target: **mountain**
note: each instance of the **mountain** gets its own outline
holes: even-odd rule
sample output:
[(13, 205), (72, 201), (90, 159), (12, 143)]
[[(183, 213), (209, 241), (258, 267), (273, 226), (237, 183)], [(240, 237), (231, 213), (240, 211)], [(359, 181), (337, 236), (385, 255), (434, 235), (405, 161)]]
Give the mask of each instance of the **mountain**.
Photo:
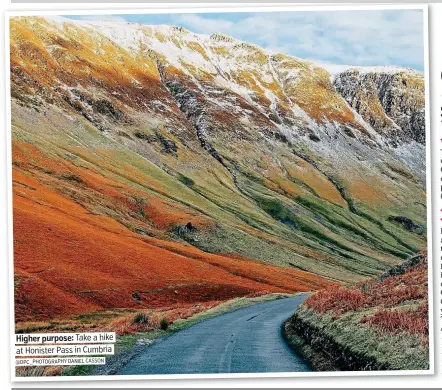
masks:
[(150, 26), (120, 22), (76, 21), (59, 17), (17, 17), (10, 20), (14, 217), (14, 245), (17, 307), (21, 307), (19, 318), (26, 319), (32, 306), (32, 317), (60, 315), (109, 307), (131, 307), (143, 304), (162, 306), (177, 302), (195, 302), (266, 292), (288, 292), (318, 289), (333, 283), (355, 282), (380, 273), (426, 247), (424, 76), (412, 69), (347, 67), (335, 73), (320, 65), (280, 53), (274, 53), (219, 33), (206, 37), (176, 26)]

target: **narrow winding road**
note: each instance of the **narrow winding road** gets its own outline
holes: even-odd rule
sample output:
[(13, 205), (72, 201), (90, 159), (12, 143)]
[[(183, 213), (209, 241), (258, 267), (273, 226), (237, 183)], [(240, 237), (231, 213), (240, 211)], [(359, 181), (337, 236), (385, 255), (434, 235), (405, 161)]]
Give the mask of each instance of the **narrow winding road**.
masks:
[(300, 303), (305, 299), (307, 295), (299, 295), (294, 297), (261, 303), (234, 311), (211, 319), (205, 320), (173, 335), (158, 341), (133, 359), (118, 372), (119, 375), (185, 374), (198, 373), (243, 373), (266, 372), (291, 372), (310, 371), (307, 364), (289, 348), (282, 335), (282, 325), (286, 319), (290, 317)]

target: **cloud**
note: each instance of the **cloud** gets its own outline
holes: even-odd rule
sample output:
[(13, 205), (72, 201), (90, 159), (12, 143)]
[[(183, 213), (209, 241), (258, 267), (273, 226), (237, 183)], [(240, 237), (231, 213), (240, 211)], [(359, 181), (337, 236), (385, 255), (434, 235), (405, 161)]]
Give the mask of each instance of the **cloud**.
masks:
[(126, 18), (122, 16), (116, 15), (79, 15), (74, 18), (78, 20), (93, 21), (105, 21), (122, 22), (126, 22)]
[(423, 69), (423, 15), (421, 10), (384, 10), (382, 11), (332, 11), (269, 13), (244, 14), (244, 17), (232, 19), (231, 14), (192, 14), (176, 15), (175, 22), (197, 33), (210, 34), (216, 32), (225, 33), (239, 39), (252, 42), (271, 50), (283, 51), (287, 54), (313, 59), (322, 62), (333, 62), (338, 64), (359, 65), (390, 65), (407, 66)]
[(244, 41), (254, 43), (267, 49), (323, 63), (330, 63), (346, 65), (388, 65), (405, 66), (423, 70), (424, 57), (423, 10), (362, 10), (360, 11), (311, 11), (289, 12), (233, 13), (173, 14), (90, 15), (77, 16), (76, 19), (95, 20), (131, 21), (146, 24), (165, 24), (182, 26), (194, 32), (210, 35), (214, 33), (224, 33)]
[(199, 33), (211, 35), (212, 33), (221, 32), (231, 31), (234, 25), (232, 21), (221, 19), (213, 19), (205, 18), (201, 16), (194, 14), (182, 14), (178, 16), (177, 24), (183, 24), (185, 25), (194, 32)]

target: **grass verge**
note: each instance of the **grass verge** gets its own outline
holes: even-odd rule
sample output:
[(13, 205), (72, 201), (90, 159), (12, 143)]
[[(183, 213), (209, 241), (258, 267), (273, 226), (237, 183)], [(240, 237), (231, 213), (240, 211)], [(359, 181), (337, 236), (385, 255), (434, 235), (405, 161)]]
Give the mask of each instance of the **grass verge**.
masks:
[(284, 326), (284, 335), (289, 344), (308, 361), (314, 370), (323, 371), (337, 370), (350, 371), (394, 370), (429, 370), (429, 339), (427, 255), (425, 251), (409, 259), (402, 266), (393, 268), (379, 277), (371, 279), (352, 287), (338, 287), (319, 291), (306, 300)]

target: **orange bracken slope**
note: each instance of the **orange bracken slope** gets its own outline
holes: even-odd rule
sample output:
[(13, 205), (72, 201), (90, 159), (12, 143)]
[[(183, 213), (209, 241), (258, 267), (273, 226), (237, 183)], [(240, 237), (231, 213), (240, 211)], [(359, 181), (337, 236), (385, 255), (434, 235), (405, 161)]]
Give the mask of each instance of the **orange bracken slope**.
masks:
[(319, 277), (297, 270), (292, 270), (264, 264), (255, 261), (208, 254), (185, 244), (166, 242), (151, 238), (142, 238), (110, 218), (93, 214), (15, 168), (13, 173), (14, 189), (13, 205), (14, 211), (14, 237), (16, 321), (31, 320), (73, 315), (105, 308), (124, 308), (145, 307), (162, 308), (181, 303), (203, 302), (207, 300), (222, 300), (244, 295), (268, 292), (290, 292), (311, 290), (327, 286), (328, 282)]

